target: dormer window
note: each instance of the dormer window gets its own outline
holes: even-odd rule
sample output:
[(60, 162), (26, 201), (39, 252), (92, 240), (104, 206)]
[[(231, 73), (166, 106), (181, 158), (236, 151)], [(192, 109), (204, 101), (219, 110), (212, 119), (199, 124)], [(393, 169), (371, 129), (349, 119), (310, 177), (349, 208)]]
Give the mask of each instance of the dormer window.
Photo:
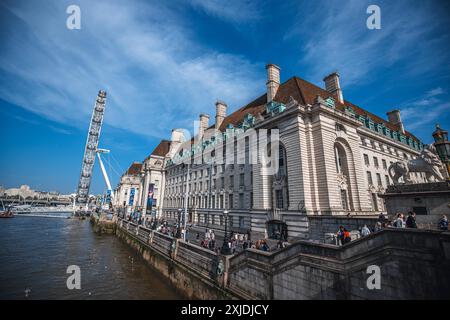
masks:
[(328, 97), (325, 101), (326, 105), (331, 108), (335, 108), (335, 101), (332, 97)]
[(278, 102), (272, 101), (266, 104), (266, 113), (270, 114), (272, 116), (281, 113), (285, 111), (286, 107), (284, 104)]

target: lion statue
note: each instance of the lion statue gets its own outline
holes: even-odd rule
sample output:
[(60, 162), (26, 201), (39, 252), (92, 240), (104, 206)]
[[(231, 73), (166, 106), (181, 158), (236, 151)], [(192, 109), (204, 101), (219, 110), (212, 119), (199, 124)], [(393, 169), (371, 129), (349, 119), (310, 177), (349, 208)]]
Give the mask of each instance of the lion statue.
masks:
[(444, 178), (440, 170), (442, 166), (442, 163), (437, 154), (435, 148), (433, 144), (429, 145), (426, 145), (420, 154), (418, 158), (406, 161), (399, 161), (394, 163), (390, 165), (388, 171), (390, 176), (395, 184), (400, 184), (399, 180), (402, 176), (405, 183), (411, 183), (413, 182), (410, 177), (410, 172), (425, 172), (428, 182), (432, 176), (435, 181), (443, 181)]

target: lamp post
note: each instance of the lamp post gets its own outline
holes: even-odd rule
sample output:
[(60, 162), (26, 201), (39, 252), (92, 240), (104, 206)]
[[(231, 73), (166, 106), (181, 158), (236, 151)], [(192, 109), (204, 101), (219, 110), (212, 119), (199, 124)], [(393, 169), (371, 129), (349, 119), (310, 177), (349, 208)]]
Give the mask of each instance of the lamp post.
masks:
[(223, 243), (221, 250), (221, 253), (224, 255), (230, 255), (231, 253), (230, 246), (229, 248), (228, 242), (229, 244), (228, 233), (228, 216), (229, 212), (226, 210), (225, 209), (223, 213), (225, 220), (225, 231)]
[(450, 141), (448, 141), (448, 131), (441, 129), (439, 124), (436, 124), (436, 129), (433, 133), (432, 135), (435, 141), (435, 147), (438, 154), (441, 160), (444, 164), (446, 166), (447, 174), (447, 180), (450, 180)]
[(147, 187), (149, 179), (149, 173), (150, 171), (148, 167), (146, 162), (144, 162), (144, 167), (142, 171), (141, 172), (142, 182), (141, 193), (141, 202), (143, 221), (143, 225), (145, 225), (146, 214), (147, 208), (147, 201), (148, 191)]
[(177, 229), (175, 237), (178, 238), (180, 237), (181, 225), (181, 218), (182, 210), (180, 207), (178, 210)]
[(189, 178), (190, 172), (190, 170), (189, 163), (185, 165), (187, 166), (186, 183), (185, 198), (184, 205), (185, 203), (184, 210), (184, 219), (183, 223), (184, 229), (183, 240), (186, 241), (186, 237), (187, 231), (186, 229), (187, 225), (188, 205), (189, 199), (189, 184), (190, 176)]

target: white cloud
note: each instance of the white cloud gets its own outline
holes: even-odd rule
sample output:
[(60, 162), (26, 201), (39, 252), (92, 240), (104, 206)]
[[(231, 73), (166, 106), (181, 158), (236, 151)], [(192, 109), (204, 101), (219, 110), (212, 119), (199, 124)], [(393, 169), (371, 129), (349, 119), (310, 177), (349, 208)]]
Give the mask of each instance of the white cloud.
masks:
[(427, 92), (417, 99), (403, 103), (400, 108), (401, 112), (402, 120), (405, 124), (405, 127), (409, 130), (419, 130), (425, 127), (430, 127), (441, 120), (450, 113), (450, 103), (442, 99), (435, 98), (435, 96), (441, 95), (445, 92), (440, 88), (436, 88)]
[(239, 56), (214, 51), (191, 40), (189, 30), (182, 19), (161, 3), (148, 3), (137, 1), (131, 5), (128, 1), (79, 1), (82, 19), (81, 30), (68, 30), (65, 26), (65, 4), (58, 1), (50, 1), (36, 6), (34, 2), (12, 2), (8, 9), (13, 16), (15, 33), (3, 38), (8, 49), (0, 51), (0, 98), (18, 105), (57, 122), (80, 127), (87, 127), (97, 91), (104, 88), (108, 94), (105, 122), (119, 128), (153, 137), (169, 137), (171, 128), (178, 127), (192, 128), (191, 122), (197, 118), (200, 112), (214, 112), (215, 99), (219, 98), (225, 100), (234, 109), (257, 95), (264, 84), (264, 69)]
[(202, 10), (208, 14), (222, 19), (228, 21), (236, 23), (247, 22), (259, 19), (261, 16), (261, 8), (264, 4), (260, 1), (240, 0), (229, 0), (225, 1), (221, 0), (191, 0), (189, 3), (195, 8)]
[(445, 46), (448, 37), (432, 33), (440, 20), (435, 18), (438, 13), (434, 8), (432, 2), (417, 2), (413, 5), (407, 1), (381, 1), (377, 3), (381, 9), (381, 30), (369, 30), (366, 26), (366, 20), (369, 16), (365, 11), (372, 1), (350, 0), (348, 1), (326, 1), (326, 4), (320, 5), (315, 2), (303, 1), (298, 4), (298, 13), (297, 24), (285, 35), (285, 40), (302, 39), (309, 39), (305, 42), (300, 42), (299, 47), (302, 51), (300, 58), (301, 63), (311, 69), (310, 79), (321, 79), (331, 71), (338, 70), (342, 76), (341, 80), (346, 86), (357, 82), (370, 83), (374, 78), (370, 76), (380, 69), (387, 70), (395, 65), (406, 76), (414, 74), (422, 74), (444, 63), (446, 59)]

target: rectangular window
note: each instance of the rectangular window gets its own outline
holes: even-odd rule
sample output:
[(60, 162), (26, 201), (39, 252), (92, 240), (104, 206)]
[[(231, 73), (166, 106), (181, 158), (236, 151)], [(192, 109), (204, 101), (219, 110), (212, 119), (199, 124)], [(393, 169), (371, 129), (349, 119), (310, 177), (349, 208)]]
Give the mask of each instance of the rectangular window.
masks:
[(220, 188), (223, 189), (224, 189), (224, 183), (225, 185), (224, 178), (224, 177), (219, 178), (221, 179)]
[(281, 209), (283, 208), (283, 195), (282, 190), (276, 190), (276, 208)]
[(244, 208), (244, 194), (240, 193), (239, 196), (239, 208), (242, 209)]
[(223, 195), (220, 195), (219, 201), (220, 203), (219, 202), (219, 206), (222, 210), (224, 207), (224, 200)]
[(376, 173), (378, 186), (382, 186), (382, 184), (381, 175), (378, 173)]
[(367, 154), (364, 154), (364, 162), (366, 166), (369, 166), (370, 165), (369, 158)]
[(367, 171), (367, 177), (368, 183), (369, 185), (373, 185), (373, 183), (372, 176), (370, 171)]
[(387, 175), (385, 175), (386, 186), (389, 186), (390, 184), (389, 176)]
[(341, 190), (341, 200), (342, 206), (344, 210), (348, 210), (347, 194), (346, 190), (342, 189)]
[(374, 165), (377, 169), (379, 167), (378, 158), (377, 157), (373, 157)]
[(387, 164), (385, 159), (382, 159), (382, 163), (383, 169), (387, 170), (385, 169), (387, 169)]
[(378, 211), (378, 201), (376, 193), (372, 193), (372, 203), (373, 209), (374, 211)]
[(240, 228), (244, 228), (245, 226), (245, 222), (244, 217), (239, 217), (239, 226)]
[(234, 177), (232, 174), (230, 177), (230, 189), (233, 189), (234, 187)]
[(426, 215), (428, 214), (427, 209), (426, 207), (413, 207), (413, 212), (414, 212), (418, 215)]
[(229, 209), (233, 209), (234, 205), (233, 202), (234, 198), (233, 200), (233, 194), (229, 194), (228, 205)]
[(253, 200), (253, 192), (251, 192), (250, 195), (250, 209), (252, 209), (254, 205)]
[(244, 186), (244, 179), (245, 177), (244, 173), (241, 173), (239, 177), (239, 186)]

